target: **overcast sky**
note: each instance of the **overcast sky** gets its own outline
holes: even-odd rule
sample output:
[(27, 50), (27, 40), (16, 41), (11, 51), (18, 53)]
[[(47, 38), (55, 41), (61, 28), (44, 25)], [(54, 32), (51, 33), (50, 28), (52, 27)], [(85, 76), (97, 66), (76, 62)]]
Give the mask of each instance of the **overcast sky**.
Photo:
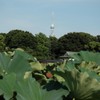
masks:
[(34, 34), (41, 32), (42, 32), (48, 36), (50, 35), (50, 26), (52, 23), (56, 25), (55, 26), (54, 34), (56, 37), (60, 37), (66, 33), (71, 32), (86, 32), (91, 34), (92, 35), (100, 35), (100, 0), (0, 0), (0, 32), (4, 32), (6, 33), (14, 29), (20, 29), (26, 31), (28, 31)]

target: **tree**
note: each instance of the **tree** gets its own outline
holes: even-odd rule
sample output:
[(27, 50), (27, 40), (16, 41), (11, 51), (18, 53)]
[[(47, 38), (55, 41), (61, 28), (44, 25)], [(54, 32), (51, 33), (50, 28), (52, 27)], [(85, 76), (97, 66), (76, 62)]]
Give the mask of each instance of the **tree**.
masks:
[(98, 36), (96, 37), (98, 42), (100, 42), (100, 35), (96, 35)]
[(24, 48), (31, 48), (31, 49), (35, 48), (35, 39), (33, 35), (34, 34), (29, 33), (28, 31), (16, 30), (11, 30), (11, 31), (7, 33), (5, 40), (7, 46), (11, 48), (18, 48), (18, 47), (26, 49)]
[(90, 51), (93, 51), (100, 52), (100, 42), (93, 41), (91, 42), (90, 42), (86, 45), (85, 46), (86, 49)]
[(48, 37), (44, 34), (40, 32), (41, 33), (39, 33), (35, 35), (36, 43), (36, 47), (34, 52), (34, 56), (35, 56), (39, 59), (48, 59), (50, 56), (50, 48), (49, 50), (50, 43)]
[(6, 37), (6, 33), (0, 33), (0, 35), (4, 36), (4, 39)]
[(0, 52), (2, 52), (5, 48), (4, 40), (4, 36), (2, 35), (0, 35)]
[(58, 39), (56, 37), (52, 36), (49, 37), (50, 43), (50, 50), (51, 56), (52, 58), (50, 59), (54, 59), (57, 58), (59, 54), (58, 45)]
[(87, 33), (81, 32), (72, 32), (74, 33), (70, 33), (63, 35), (65, 36), (60, 37), (58, 41), (59, 41), (60, 53), (63, 54), (67, 51), (76, 51), (85, 50), (85, 47), (84, 46), (89, 43), (89, 42), (94, 41), (97, 39), (91, 35)]

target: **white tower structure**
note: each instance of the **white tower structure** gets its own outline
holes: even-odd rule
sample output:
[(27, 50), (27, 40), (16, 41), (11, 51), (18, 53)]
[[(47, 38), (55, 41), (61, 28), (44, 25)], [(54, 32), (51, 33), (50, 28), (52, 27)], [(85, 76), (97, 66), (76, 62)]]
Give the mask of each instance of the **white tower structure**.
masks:
[(54, 12), (52, 12), (52, 22), (50, 28), (50, 32), (51, 30), (50, 36), (54, 36), (54, 31), (55, 27), (54, 22)]

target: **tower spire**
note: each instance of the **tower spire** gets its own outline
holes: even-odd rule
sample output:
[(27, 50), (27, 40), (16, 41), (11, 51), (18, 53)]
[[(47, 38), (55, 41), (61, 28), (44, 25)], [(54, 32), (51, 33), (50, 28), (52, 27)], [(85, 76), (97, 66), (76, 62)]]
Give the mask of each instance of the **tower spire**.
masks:
[(52, 22), (50, 28), (50, 32), (51, 30), (50, 36), (54, 36), (54, 31), (55, 27), (54, 22), (54, 12), (52, 12)]

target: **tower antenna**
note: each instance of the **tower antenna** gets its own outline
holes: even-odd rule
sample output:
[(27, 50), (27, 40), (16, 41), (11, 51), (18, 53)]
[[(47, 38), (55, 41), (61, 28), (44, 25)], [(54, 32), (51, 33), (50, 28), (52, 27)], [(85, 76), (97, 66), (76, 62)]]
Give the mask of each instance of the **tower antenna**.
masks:
[(50, 28), (50, 32), (51, 30), (50, 36), (54, 36), (54, 31), (55, 27), (54, 22), (54, 12), (52, 12), (52, 22)]

